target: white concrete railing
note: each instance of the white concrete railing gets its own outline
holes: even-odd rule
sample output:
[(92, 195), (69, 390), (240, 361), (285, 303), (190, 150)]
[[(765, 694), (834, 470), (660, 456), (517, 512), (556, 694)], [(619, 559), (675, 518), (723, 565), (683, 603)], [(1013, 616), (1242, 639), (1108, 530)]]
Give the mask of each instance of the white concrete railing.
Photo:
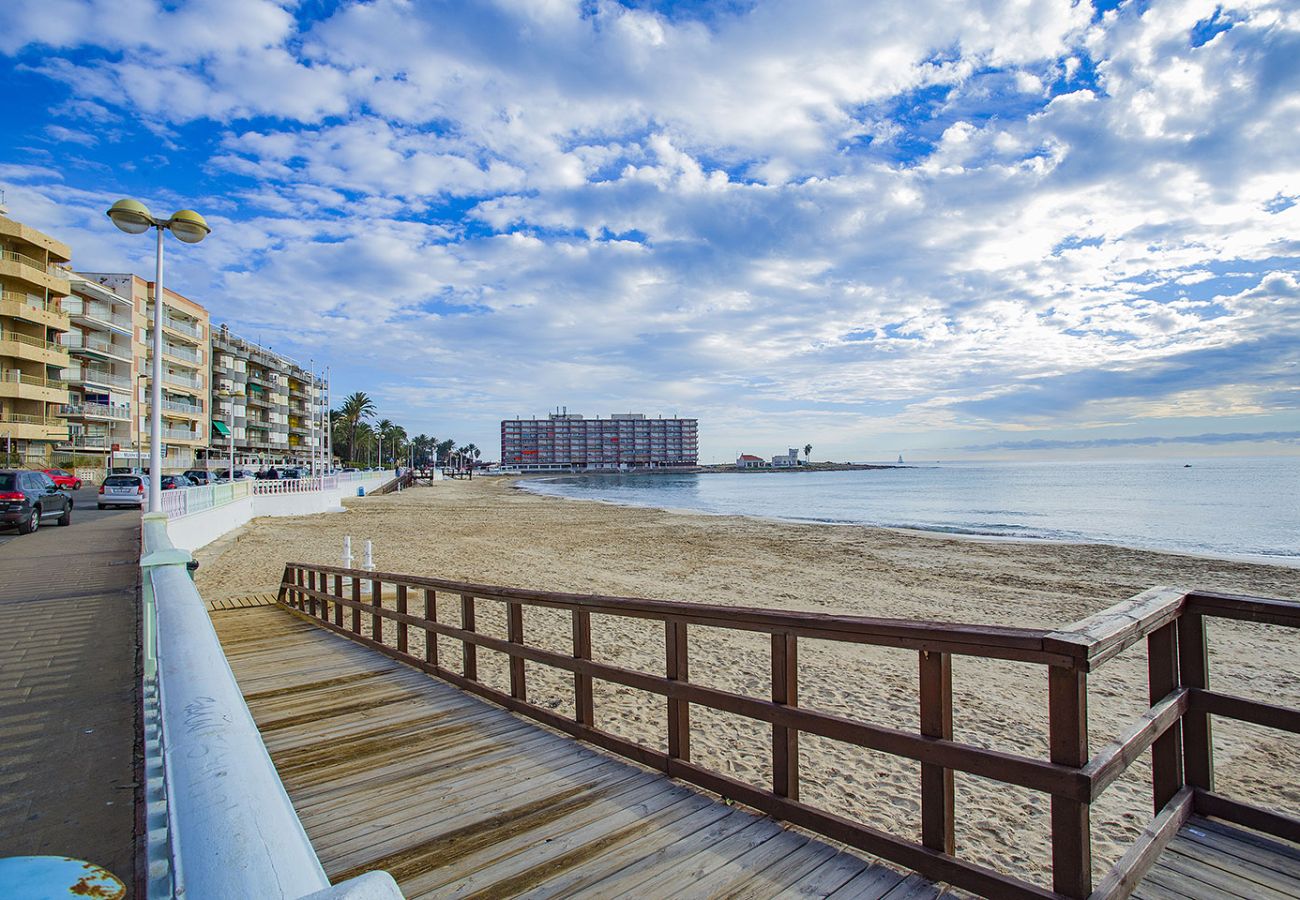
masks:
[(251, 494), (253, 482), (245, 480), (169, 490), (162, 492), (161, 504), (162, 509), (169, 519), (176, 518), (220, 506)]
[(144, 516), (141, 564), (143, 574), (145, 747), (148, 880), (148, 899), (183, 897), (196, 899), (233, 897), (389, 900), (403, 896), (387, 872), (371, 872), (332, 888), (276, 771), (227, 662), (209, 616), (187, 570), (190, 554), (171, 545), (166, 516), (152, 513)]

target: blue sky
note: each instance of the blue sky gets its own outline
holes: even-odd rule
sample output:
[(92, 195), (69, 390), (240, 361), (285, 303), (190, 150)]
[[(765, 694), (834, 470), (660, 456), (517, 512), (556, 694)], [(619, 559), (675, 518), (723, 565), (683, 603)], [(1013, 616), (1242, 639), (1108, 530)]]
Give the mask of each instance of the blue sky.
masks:
[(159, 214), (193, 206), (213, 222), (213, 237), (196, 247), (170, 243), (167, 281), (244, 336), (332, 366), (336, 395), (363, 389), (409, 430), (476, 443), (495, 456), (499, 419), (563, 406), (591, 415), (630, 410), (698, 416), (705, 460), (812, 443), (818, 458), (1300, 453), (1300, 16), (1292, 2), (995, 3), (689, 2), (349, 0), (9, 0), (0, 7), (0, 70), (6, 126), (0, 141), (0, 179), (12, 216), (68, 241), (81, 269), (151, 271), (151, 243), (117, 233), (102, 212), (118, 196), (141, 197)]

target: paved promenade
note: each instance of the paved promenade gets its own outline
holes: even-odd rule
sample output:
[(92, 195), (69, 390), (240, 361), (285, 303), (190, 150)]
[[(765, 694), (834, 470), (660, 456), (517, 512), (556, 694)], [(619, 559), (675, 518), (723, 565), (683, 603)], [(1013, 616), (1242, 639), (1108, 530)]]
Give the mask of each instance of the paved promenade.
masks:
[(93, 492), (79, 493), (72, 527), (43, 526), (35, 535), (18, 536), (11, 530), (0, 532), (0, 744), (0, 849), (4, 855), (66, 854), (105, 866), (130, 886), (134, 879), (135, 774), (137, 690), (139, 513), (95, 511)]

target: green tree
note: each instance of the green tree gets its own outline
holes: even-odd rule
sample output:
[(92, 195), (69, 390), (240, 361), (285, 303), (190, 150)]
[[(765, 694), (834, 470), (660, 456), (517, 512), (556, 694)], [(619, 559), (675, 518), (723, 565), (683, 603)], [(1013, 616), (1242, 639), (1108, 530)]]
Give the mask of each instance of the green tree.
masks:
[(804, 446), (803, 449), (806, 461), (808, 461), (812, 450), (812, 445), (809, 443)]
[(373, 417), (376, 411), (376, 406), (372, 399), (362, 392), (355, 392), (344, 399), (340, 411), (342, 421), (346, 424), (348, 436), (348, 454), (351, 459), (356, 460), (356, 446), (358, 430), (365, 419)]

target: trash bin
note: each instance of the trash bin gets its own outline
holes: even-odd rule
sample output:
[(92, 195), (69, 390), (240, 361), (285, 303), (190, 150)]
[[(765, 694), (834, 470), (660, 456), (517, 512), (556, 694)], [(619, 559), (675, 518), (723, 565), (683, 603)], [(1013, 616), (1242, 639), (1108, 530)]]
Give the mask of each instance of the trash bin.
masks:
[(357, 489), (356, 496), (361, 497), (365, 497), (365, 490), (364, 486), (359, 486)]

